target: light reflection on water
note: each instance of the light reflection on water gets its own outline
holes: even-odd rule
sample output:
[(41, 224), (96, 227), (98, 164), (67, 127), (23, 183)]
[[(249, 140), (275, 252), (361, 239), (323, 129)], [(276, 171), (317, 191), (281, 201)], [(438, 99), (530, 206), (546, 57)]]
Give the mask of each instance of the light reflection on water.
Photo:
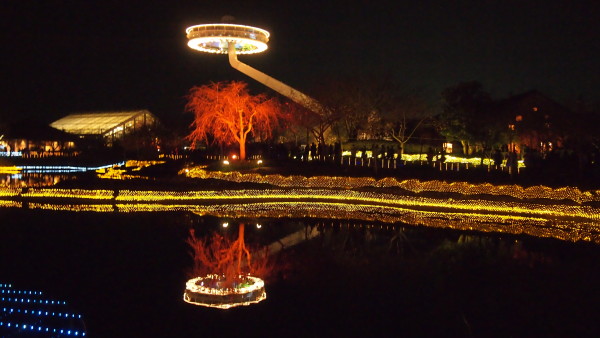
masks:
[[(484, 234), (364, 221), (292, 218), (233, 218), (196, 215), (190, 212), (138, 213), (94, 213), (0, 208), (0, 250), (2, 278), (19, 285), (44, 288), (71, 300), (78, 311), (85, 315), (89, 336), (196, 336), (212, 332), (227, 336), (239, 334), (282, 336), (292, 328), (300, 336), (341, 334), (346, 336), (403, 334), (415, 336), (446, 335), (507, 336), (516, 331), (529, 336), (599, 333), (596, 304), (600, 299), (594, 291), (600, 279), (600, 253), (597, 245), (518, 236)], [(268, 297), (265, 301), (246, 308), (217, 313), (184, 304), (180, 297), (192, 263), (185, 240), (193, 227), (198, 235), (235, 233), (240, 222), (251, 224), (246, 231), (248, 243), (279, 247), (276, 256), (277, 272), (266, 285)]]
[(77, 176), (74, 174), (59, 174), (37, 173), (19, 173), (17, 174), (0, 174), (0, 187), (20, 188), (25, 187), (50, 187), (55, 185), (62, 181), (72, 179)]

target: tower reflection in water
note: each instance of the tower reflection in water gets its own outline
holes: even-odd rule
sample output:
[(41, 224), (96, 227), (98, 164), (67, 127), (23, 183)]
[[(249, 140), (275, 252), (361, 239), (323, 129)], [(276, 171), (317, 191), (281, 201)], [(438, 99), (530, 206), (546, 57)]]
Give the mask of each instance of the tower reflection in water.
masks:
[[(186, 240), (192, 250), (194, 265), (192, 273), (195, 277), (187, 281), (183, 298), (185, 302), (196, 305), (225, 309), (258, 303), (266, 298), (265, 285), (263, 279), (268, 275), (270, 268), (268, 251), (264, 248), (249, 248), (245, 242), (245, 223), (238, 223), (238, 237), (234, 240), (229, 236), (214, 232), (205, 238), (196, 237), (194, 228), (190, 230), (190, 237)], [(229, 227), (229, 223), (222, 223), (225, 228)]]
[[(280, 281), (300, 275), (306, 276), (311, 269), (326, 271), (309, 260), (318, 261), (327, 265), (360, 270), (375, 266), (379, 268), (387, 265), (391, 273), (408, 262), (434, 256), (436, 260), (445, 261), (451, 269), (452, 262), (466, 259), (457, 257), (476, 253), (478, 261), (503, 259), (512, 261), (521, 266), (551, 265), (553, 260), (542, 253), (531, 251), (518, 239), (509, 240), (472, 233), (457, 233), (449, 231), (441, 236), (439, 230), (431, 232), (432, 237), (412, 236), (427, 229), (416, 229), (403, 224), (372, 223), (356, 221), (287, 219), (283, 220), (267, 219), (258, 220), (238, 219), (221, 219), (221, 229), (199, 236), (192, 228), (187, 243), (191, 249), (194, 264), (183, 297), (184, 301), (191, 304), (222, 309), (254, 304), (266, 299), (265, 280)], [(262, 244), (247, 245), (245, 240), (246, 224), (254, 224), (250, 227), (257, 234), (253, 240)], [(330, 275), (336, 274), (336, 268), (324, 272)], [(238, 235), (236, 239), (231, 238), (236, 226)], [(306, 255), (307, 247), (314, 256)], [(353, 275), (356, 271), (346, 272)], [(267, 234), (260, 233), (259, 228)]]

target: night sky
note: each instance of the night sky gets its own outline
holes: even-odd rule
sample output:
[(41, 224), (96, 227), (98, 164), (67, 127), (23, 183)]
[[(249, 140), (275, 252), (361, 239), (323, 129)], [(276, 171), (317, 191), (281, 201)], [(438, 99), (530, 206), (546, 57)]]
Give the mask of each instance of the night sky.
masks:
[(50, 122), (71, 112), (146, 108), (164, 120), (180, 120), (184, 113), (185, 96), (189, 88), (212, 81), (245, 80), (259, 90), (268, 91), (229, 66), (227, 56), (203, 54), (189, 49), (186, 44), (185, 29), (189, 25), (220, 22), (223, 15), (234, 15), (236, 23), (256, 26), (271, 31), (269, 49), (263, 54), (239, 57), (242, 61), (309, 94), (326, 78), (393, 77), (406, 88), (418, 88), (432, 101), (438, 100), (441, 89), (465, 81), (478, 80), (496, 98), (535, 89), (567, 105), (579, 100), (597, 104), (600, 90), (600, 6), (598, 1), (368, 1), (173, 1), (83, 0), (67, 1), (45, 0), (1, 0), (0, 5), (0, 34), (2, 47), (0, 116), (4, 119), (12, 117), (33, 117)]

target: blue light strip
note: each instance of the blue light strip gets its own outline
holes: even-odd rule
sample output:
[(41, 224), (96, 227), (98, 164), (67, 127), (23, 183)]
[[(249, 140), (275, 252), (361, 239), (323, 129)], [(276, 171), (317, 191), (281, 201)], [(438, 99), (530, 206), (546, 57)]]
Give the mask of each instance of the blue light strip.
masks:
[(4, 290), (2, 289), (0, 293), (5, 294), (14, 294), (33, 295), (42, 295), (42, 292), (40, 291), (31, 291), (13, 290)]
[(53, 328), (40, 326), (36, 326), (27, 324), (20, 323), (16, 323), (0, 321), (0, 327), (5, 327), (13, 329), (22, 330), (28, 330), (32, 332), (44, 332), (60, 334), (66, 335), (81, 336), (86, 336), (86, 333), (82, 331), (62, 329)]
[(125, 164), (124, 160), (123, 162), (118, 163), (105, 165), (96, 167), (91, 167), (69, 166), (26, 166), (28, 165), (20, 166), (16, 166), (16, 168), (21, 170), (24, 173), (72, 173), (79, 172), (94, 171), (109, 168), (115, 166), (121, 166)]
[[(80, 329), (64, 328), (58, 328), (44, 325), (44, 317), (48, 318), (52, 317), (67, 321), (64, 323), (73, 323), (72, 320), (83, 320), (80, 314), (27, 308), (29, 303), (54, 306), (52, 305), (67, 305), (65, 301), (52, 300), (48, 299), (36, 299), (36, 297), (44, 294), (40, 291), (18, 290), (12, 289), (12, 284), (0, 284), (0, 294), (10, 295), (7, 297), (4, 296), (0, 297), (0, 302), (9, 303), (17, 303), (16, 305), (8, 306), (2, 306), (0, 314), (0, 332), (6, 332), (5, 330), (15, 331), (21, 333), (30, 333), (34, 334), (39, 333), (43, 334), (48, 333), (54, 336), (86, 336), (86, 332)], [(24, 309), (20, 307), (24, 305)], [(47, 319), (53, 321), (55, 320)]]
[(7, 308), (5, 307), (1, 310), (7, 314), (18, 313), (41, 316), (53, 317), (70, 318), (74, 318), (81, 319), (82, 316), (80, 314), (68, 313), (62, 313), (52, 312), (37, 310), (32, 310), (13, 308)]
[(0, 301), (10, 302), (21, 303), (29, 303), (40, 304), (61, 305), (66, 305), (65, 301), (43, 300), (38, 299), (20, 298), (4, 297), (0, 297)]

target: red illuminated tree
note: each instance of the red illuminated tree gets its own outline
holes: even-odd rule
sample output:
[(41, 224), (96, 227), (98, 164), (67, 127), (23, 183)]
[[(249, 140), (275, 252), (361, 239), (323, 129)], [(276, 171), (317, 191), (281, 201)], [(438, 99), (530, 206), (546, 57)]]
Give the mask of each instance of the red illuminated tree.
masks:
[(268, 98), (265, 94), (251, 95), (248, 90), (246, 83), (233, 81), (214, 83), (192, 88), (187, 98), (186, 110), (194, 113), (195, 117), (191, 125), (193, 130), (187, 137), (192, 143), (192, 147), (199, 142), (212, 140), (214, 142), (222, 144), (239, 144), (239, 156), (243, 161), (246, 157), (246, 143), (250, 134), (256, 138), (265, 139), (269, 138), (278, 124), (280, 116), (280, 106), (277, 100), (273, 98)]

